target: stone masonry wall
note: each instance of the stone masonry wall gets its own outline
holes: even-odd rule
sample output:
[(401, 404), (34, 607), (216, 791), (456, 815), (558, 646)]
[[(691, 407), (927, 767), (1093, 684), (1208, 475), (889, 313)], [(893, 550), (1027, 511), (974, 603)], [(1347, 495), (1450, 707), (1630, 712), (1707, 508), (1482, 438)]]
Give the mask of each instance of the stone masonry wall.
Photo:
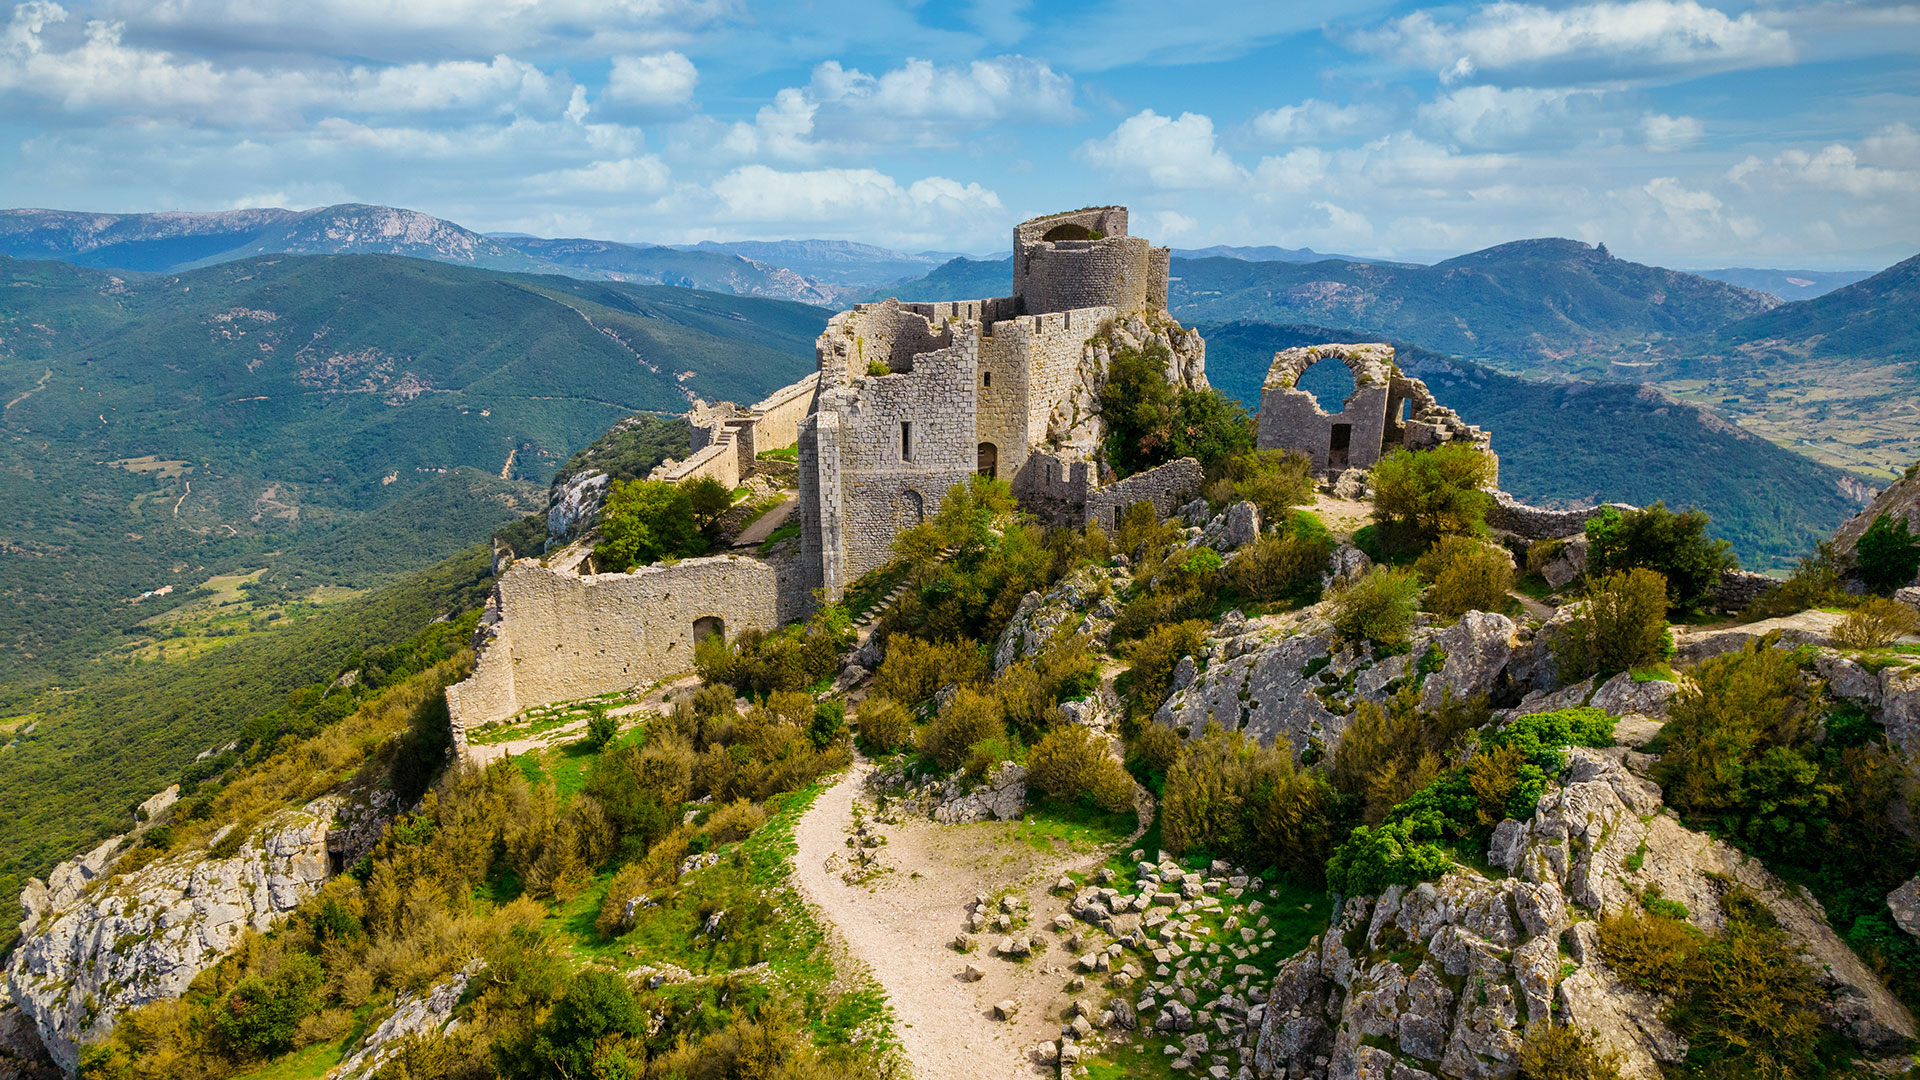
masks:
[(1090, 492), (1086, 499), (1083, 522), (1099, 524), (1103, 529), (1112, 531), (1127, 508), (1142, 501), (1152, 502), (1161, 518), (1169, 516), (1180, 506), (1199, 493), (1205, 483), (1205, 470), (1195, 458), (1181, 458), (1131, 476), (1119, 482)]
[(496, 586), (497, 623), (493, 640), (480, 652), (472, 678), (447, 690), (457, 742), (471, 726), (510, 717), (525, 708), (641, 686), (693, 668), (694, 620), (720, 617), (729, 636), (747, 628), (770, 630), (777, 625), (779, 585), (774, 567), (745, 556), (724, 555), (640, 568), (633, 573), (573, 575), (521, 560), (500, 577)]

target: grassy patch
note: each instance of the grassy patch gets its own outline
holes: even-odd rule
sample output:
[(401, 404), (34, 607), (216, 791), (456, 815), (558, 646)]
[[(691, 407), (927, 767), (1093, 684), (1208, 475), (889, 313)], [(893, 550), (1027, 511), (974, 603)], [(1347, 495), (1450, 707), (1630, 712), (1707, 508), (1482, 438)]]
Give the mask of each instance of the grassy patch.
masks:
[(796, 445), (759, 452), (755, 457), (762, 460), (777, 460), (793, 462), (798, 462), (798, 448)]
[(777, 528), (762, 542), (757, 551), (763, 554), (782, 541), (798, 536), (800, 531), (800, 522), (793, 520), (789, 520)]

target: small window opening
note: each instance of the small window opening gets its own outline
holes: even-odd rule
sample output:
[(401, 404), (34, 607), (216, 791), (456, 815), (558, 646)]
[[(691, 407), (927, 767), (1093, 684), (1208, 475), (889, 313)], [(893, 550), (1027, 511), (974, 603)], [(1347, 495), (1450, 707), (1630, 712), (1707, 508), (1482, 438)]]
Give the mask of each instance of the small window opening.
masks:
[(983, 386), (987, 387), (991, 386), (991, 371), (983, 371)]
[(1344, 470), (1348, 467), (1352, 428), (1350, 424), (1332, 424), (1328, 465), (1331, 470)]
[(901, 456), (903, 461), (913, 461), (912, 430), (912, 422), (901, 422)]

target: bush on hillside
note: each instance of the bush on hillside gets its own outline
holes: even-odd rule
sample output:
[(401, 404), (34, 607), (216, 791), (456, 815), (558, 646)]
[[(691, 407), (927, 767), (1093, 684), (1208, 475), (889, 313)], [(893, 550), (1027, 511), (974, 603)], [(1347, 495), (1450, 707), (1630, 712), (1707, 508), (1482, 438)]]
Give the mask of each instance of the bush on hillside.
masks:
[(597, 567), (604, 572), (619, 572), (664, 559), (698, 555), (707, 549), (706, 541), (700, 534), (689, 494), (682, 486), (662, 481), (635, 480), (611, 482), (605, 497), (599, 527), (602, 538), (592, 551)]
[(1282, 601), (1302, 605), (1318, 602), (1322, 592), (1322, 579), (1334, 547), (1332, 537), (1323, 531), (1288, 528), (1265, 533), (1252, 544), (1240, 550), (1227, 566), (1223, 578), (1225, 584), (1239, 594), (1255, 601)]
[(1076, 724), (1063, 724), (1048, 732), (1031, 750), (1027, 766), (1027, 784), (1054, 803), (1086, 805), (1110, 812), (1123, 811), (1132, 805), (1133, 784), (1127, 773), (1111, 755), (1105, 739), (1086, 727)]
[(944, 686), (978, 687), (987, 681), (987, 663), (980, 648), (968, 641), (926, 641), (904, 634), (896, 634), (888, 637), (886, 655), (874, 677), (873, 692), (914, 708), (929, 700)]
[(1130, 717), (1151, 716), (1169, 696), (1174, 669), (1182, 658), (1200, 653), (1210, 624), (1199, 619), (1158, 626), (1129, 647), (1126, 654), (1129, 661), (1127, 695)]
[(1415, 562), (1415, 569), (1428, 584), (1424, 599), (1427, 610), (1444, 617), (1456, 618), (1472, 610), (1498, 612), (1507, 605), (1514, 572), (1512, 560), (1504, 549), (1466, 535), (1448, 534)]
[(1259, 867), (1274, 866), (1304, 881), (1317, 882), (1331, 846), (1333, 795), (1320, 775), (1296, 768), (1287, 745), (1263, 746), (1239, 732), (1227, 732), (1211, 722), (1167, 770), (1161, 806), (1163, 841), (1174, 854), (1209, 853)]
[(912, 723), (910, 715), (906, 709), (891, 699), (875, 693), (870, 695), (859, 704), (857, 719), (859, 736), (865, 750), (869, 755), (882, 756), (891, 754), (909, 745), (912, 740)]
[(1376, 565), (1361, 577), (1335, 592), (1332, 600), (1331, 621), (1336, 631), (1349, 641), (1366, 641), (1385, 649), (1401, 648), (1409, 643), (1421, 590), (1419, 578), (1412, 570)]
[(1106, 453), (1109, 464), (1123, 477), (1184, 456), (1193, 456), (1209, 468), (1233, 455), (1253, 449), (1253, 425), (1244, 407), (1211, 389), (1194, 390), (1177, 386), (1166, 379), (1170, 355), (1163, 345), (1144, 350), (1121, 348), (1112, 352), (1100, 404), (1107, 431)]
[(1521, 1080), (1621, 1080), (1619, 1053), (1601, 1050), (1580, 1030), (1547, 1017), (1529, 1025), (1520, 1049), (1519, 1064)]
[(944, 770), (951, 771), (969, 763), (969, 752), (975, 745), (1005, 739), (1006, 729), (996, 701), (991, 696), (964, 685), (918, 734), (919, 750), (932, 759)]
[(1166, 776), (1184, 751), (1184, 741), (1180, 733), (1170, 726), (1157, 723), (1148, 723), (1141, 726), (1128, 744), (1126, 763), (1127, 770), (1157, 797), (1163, 793)]
[(1714, 595), (1723, 572), (1739, 567), (1727, 541), (1708, 538), (1705, 531), (1711, 520), (1705, 512), (1695, 509), (1675, 514), (1658, 501), (1650, 506), (1624, 513), (1609, 506), (1587, 522), (1589, 578), (1641, 568), (1654, 571), (1665, 577), (1669, 603), (1678, 610), (1693, 610)]
[(1383, 522), (1414, 533), (1428, 541), (1448, 533), (1473, 533), (1481, 530), (1492, 499), (1482, 489), (1495, 481), (1495, 466), (1491, 456), (1463, 443), (1447, 443), (1427, 451), (1396, 450), (1373, 467), (1370, 481), (1374, 509)]
[(1863, 603), (1848, 614), (1833, 632), (1833, 638), (1836, 643), (1849, 648), (1868, 649), (1882, 648), (1902, 636), (1920, 631), (1920, 614), (1903, 604), (1886, 598), (1873, 598)]
[(1637, 568), (1604, 576), (1589, 576), (1583, 599), (1551, 646), (1562, 668), (1562, 681), (1573, 681), (1590, 674), (1608, 675), (1644, 667), (1666, 659), (1672, 647), (1667, 620), (1669, 607), (1665, 579), (1655, 571)]
[(1010, 664), (993, 682), (993, 691), (1007, 723), (1023, 740), (1034, 741), (1055, 724), (1059, 715), (1057, 707), (1061, 702), (1083, 699), (1099, 686), (1099, 674), (1091, 643), (1085, 635), (1061, 631), (1056, 633), (1039, 653)]
[(1895, 518), (1881, 512), (1868, 526), (1856, 543), (1854, 554), (1856, 572), (1866, 586), (1875, 592), (1886, 594), (1913, 582), (1920, 571), (1920, 537), (1915, 536), (1905, 518)]
[(1204, 494), (1216, 510), (1238, 500), (1246, 500), (1258, 508), (1264, 522), (1270, 525), (1287, 517), (1291, 508), (1314, 501), (1314, 487), (1310, 460), (1300, 453), (1277, 450), (1253, 450), (1232, 455), (1221, 461), (1217, 471), (1222, 474), (1210, 483)]

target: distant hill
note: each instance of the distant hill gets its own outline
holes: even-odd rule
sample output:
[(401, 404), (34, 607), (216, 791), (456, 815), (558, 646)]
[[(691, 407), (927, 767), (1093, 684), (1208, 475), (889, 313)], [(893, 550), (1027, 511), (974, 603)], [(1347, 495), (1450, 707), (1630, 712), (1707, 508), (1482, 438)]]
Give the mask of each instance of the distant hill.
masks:
[(846, 289), (864, 291), (893, 282), (920, 276), (946, 260), (929, 254), (910, 254), (855, 241), (799, 240), (720, 242), (704, 241), (696, 245), (675, 245), (681, 250), (723, 253), (790, 270), (820, 282)]
[[(1254, 261), (1241, 257), (1173, 258), (1169, 308), (1185, 322), (1221, 323), (1239, 320), (1347, 326), (1374, 337), (1393, 337), (1516, 372), (1539, 370), (1557, 373), (1595, 353), (1701, 333), (1779, 305), (1777, 297), (1687, 274), (1613, 258), (1604, 249), (1561, 238), (1508, 243), (1429, 266), (1324, 259), (1318, 262)], [(1005, 295), (1011, 290), (1011, 258), (992, 261), (952, 260), (919, 279), (873, 292), (913, 300)]]
[(1698, 342), (1688, 343), (1679, 351), (1696, 355), (1737, 352), (1758, 360), (1767, 357), (1843, 357), (1908, 360), (1920, 359), (1920, 254), (1884, 270), (1810, 300), (1787, 304), (1724, 326)]
[(1394, 261), (1360, 256), (1322, 253), (1309, 248), (1287, 248), (1269, 245), (1253, 246), (1214, 245), (1206, 248), (1191, 249), (1173, 248), (1171, 254), (1177, 258), (1195, 259), (1204, 258), (1232, 258), (1247, 261), (1268, 261), (1310, 263), (1332, 259), (1352, 262), (1373, 263)]
[(1737, 268), (1691, 271), (1696, 275), (1775, 295), (1789, 301), (1810, 299), (1872, 276), (1873, 270), (1823, 271)]
[[(1526, 500), (1554, 504), (1585, 504), (1616, 499), (1641, 504), (1664, 498), (1671, 507), (1699, 506), (1714, 517), (1714, 533), (1731, 541), (1747, 567), (1765, 569), (1788, 566), (1859, 508), (1860, 485), (1847, 473), (1812, 461), (1751, 434), (1707, 411), (1677, 401), (1655, 388), (1619, 382), (1539, 382), (1506, 375), (1486, 367), (1402, 343), (1397, 345), (1400, 366), (1426, 381), (1439, 400), (1493, 433), (1503, 487)], [(1364, 333), (1310, 326), (1243, 323), (1201, 326), (1207, 340), (1209, 382), (1257, 410), (1260, 386), (1276, 350), (1334, 341), (1370, 340)], [(1301, 385), (1325, 396), (1310, 374)], [(1337, 399), (1322, 404), (1337, 410)]]
[(640, 411), (681, 412), (690, 394), (748, 402), (807, 373), (827, 311), (799, 304), (662, 287), (493, 272), (388, 256), (280, 256), (226, 262), (188, 273), (135, 278), (44, 261), (0, 260), (0, 527), (0, 681), (26, 689), (123, 640), (122, 634), (181, 597), (127, 602), (164, 584), (180, 593), (216, 574), (274, 564), (307, 583), (363, 587), (430, 562), (526, 510), (560, 464), (622, 417)]
[(842, 293), (792, 269), (721, 251), (627, 244), (589, 239), (547, 239), (527, 237), (502, 237), (498, 241), (541, 263), (552, 271), (580, 277), (671, 286), (740, 295), (776, 298), (820, 305), (833, 305)]
[(450, 222), (414, 211), (381, 206), (345, 204), (301, 211), (267, 208), (205, 213), (100, 214), (38, 209), (0, 210), (0, 254), (26, 259), (54, 259), (92, 267), (154, 272), (178, 271), (263, 254), (385, 254), (468, 264), (492, 269), (524, 271), (545, 269), (542, 264), (494, 240)]

